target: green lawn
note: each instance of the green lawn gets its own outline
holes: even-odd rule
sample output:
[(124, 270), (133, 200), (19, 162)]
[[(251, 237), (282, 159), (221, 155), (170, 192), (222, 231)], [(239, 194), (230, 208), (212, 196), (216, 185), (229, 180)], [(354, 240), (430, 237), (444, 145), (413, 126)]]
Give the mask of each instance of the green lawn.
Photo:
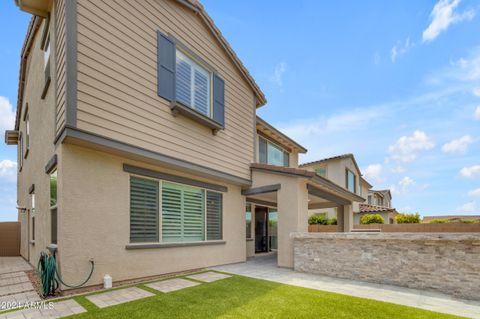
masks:
[(83, 296), (73, 298), (89, 311), (69, 318), (124, 318), (128, 319), (165, 318), (299, 318), (406, 318), (460, 318), (452, 316), (376, 301), (281, 284), (238, 276), (211, 283), (204, 283), (197, 286), (166, 294), (161, 293), (141, 285), (137, 286), (155, 293), (156, 296), (102, 309), (97, 308)]

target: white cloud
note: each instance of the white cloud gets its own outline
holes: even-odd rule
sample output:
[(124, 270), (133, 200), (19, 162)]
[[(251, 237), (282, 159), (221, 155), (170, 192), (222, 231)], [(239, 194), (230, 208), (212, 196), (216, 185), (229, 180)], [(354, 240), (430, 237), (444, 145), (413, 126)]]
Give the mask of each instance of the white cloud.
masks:
[(1, 161), (0, 162), (0, 178), (4, 179), (8, 181), (15, 181), (16, 179), (16, 173), (17, 163), (13, 161), (9, 160), (3, 160)]
[(384, 179), (382, 175), (382, 171), (383, 169), (381, 164), (371, 164), (364, 169), (362, 170), (365, 178), (369, 181), (376, 182), (374, 183), (379, 183), (383, 182)]
[(394, 167), (391, 169), (392, 173), (399, 174), (404, 173), (406, 171), (405, 168), (399, 165), (399, 166)]
[(272, 76), (270, 78), (271, 81), (279, 86), (282, 86), (283, 84), (283, 76), (286, 71), (287, 67), (286, 63), (284, 62), (280, 62), (280, 63), (276, 65)]
[(480, 97), (480, 87), (476, 87), (478, 88), (474, 88), (472, 91), (472, 93), (476, 96)]
[(389, 150), (392, 159), (403, 162), (410, 162), (414, 161), (417, 157), (417, 153), (421, 151), (432, 149), (434, 145), (433, 141), (427, 136), (425, 132), (417, 130), (410, 136), (403, 136), (399, 138), (395, 144), (389, 146)]
[(468, 192), (468, 196), (473, 197), (480, 197), (480, 188), (478, 188), (473, 190), (472, 190)]
[(480, 165), (473, 165), (475, 166), (465, 167), (460, 170), (460, 175), (465, 178), (475, 178), (480, 177)]
[(394, 195), (402, 195), (408, 193), (412, 187), (413, 186), (414, 186), (416, 182), (411, 178), (408, 176), (406, 176), (400, 180), (397, 185), (392, 185), (389, 187), (391, 191)]
[(474, 113), (474, 116), (476, 120), (480, 120), (480, 106), (477, 106)]
[(395, 63), (397, 58), (402, 55), (403, 55), (409, 51), (409, 50), (415, 46), (415, 44), (414, 43), (410, 41), (410, 37), (407, 37), (403, 44), (400, 40), (392, 47), (391, 52), (391, 59), (393, 63)]
[(470, 144), (473, 143), (473, 139), (470, 135), (466, 135), (458, 139), (455, 139), (447, 143), (442, 146), (442, 150), (444, 153), (451, 154), (465, 154)]
[(423, 42), (427, 42), (432, 41), (437, 38), (440, 33), (448, 29), (450, 25), (466, 20), (472, 20), (475, 14), (474, 10), (468, 10), (461, 13), (456, 13), (455, 11), (456, 7), (460, 4), (460, 0), (439, 0), (435, 5), (430, 15), (431, 21), (430, 25), (424, 31), (422, 35)]
[(6, 97), (0, 96), (0, 131), (2, 132), (9, 129), (13, 129), (14, 128), (15, 118), (15, 113), (13, 110), (12, 104), (10, 102)]
[(459, 213), (472, 213), (476, 212), (477, 208), (476, 203), (473, 201), (464, 204), (458, 207), (457, 207), (456, 211)]

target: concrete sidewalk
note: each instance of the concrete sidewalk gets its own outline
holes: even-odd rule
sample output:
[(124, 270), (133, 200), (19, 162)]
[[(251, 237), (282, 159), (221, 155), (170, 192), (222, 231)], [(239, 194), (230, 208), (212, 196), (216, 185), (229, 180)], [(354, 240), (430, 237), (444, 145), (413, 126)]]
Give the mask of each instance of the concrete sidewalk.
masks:
[(280, 268), (276, 267), (276, 255), (270, 255), (266, 256), (258, 256), (244, 263), (235, 264), (213, 267), (214, 270), (260, 279), (286, 284), (347, 295), (387, 302), (443, 313), (461, 316), (471, 318), (476, 318), (480, 319), (480, 302), (457, 299), (450, 296), (438, 293), (394, 286), (377, 284), (333, 278), (329, 277), (296, 272), (290, 269)]

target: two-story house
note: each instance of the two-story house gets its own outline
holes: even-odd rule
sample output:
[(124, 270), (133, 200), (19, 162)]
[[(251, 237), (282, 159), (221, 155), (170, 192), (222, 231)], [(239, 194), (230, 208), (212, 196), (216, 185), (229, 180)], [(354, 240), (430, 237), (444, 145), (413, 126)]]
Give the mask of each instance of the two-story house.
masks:
[(367, 202), (360, 205), (360, 211), (354, 214), (354, 221), (356, 224), (360, 223), (360, 219), (363, 215), (368, 214), (378, 214), (382, 216), (385, 224), (392, 224), (396, 223), (395, 217), (399, 214), (398, 213), (395, 208), (392, 207), (392, 195), (390, 189), (379, 190), (375, 190), (371, 189), (368, 191)]
[(20, 9), (33, 14), (22, 51), (15, 127), (6, 133), (6, 143), (18, 147), (18, 175), (17, 202), (22, 230), (21, 254), (34, 266), (47, 246), (56, 251), (57, 264), (65, 282), (74, 283), (82, 281), (90, 270), (90, 260), (95, 261), (95, 269), (88, 285), (99, 284), (106, 273), (118, 281), (244, 261), (256, 252), (277, 250), (278, 266), (293, 267), (293, 247), (290, 232), (306, 231), (309, 207), (336, 207), (339, 215), (338, 231), (350, 231), (353, 223), (353, 203), (364, 200), (354, 188), (344, 188), (313, 172), (298, 168), (298, 153), (307, 152), (304, 148), (256, 116), (256, 109), (267, 103), (263, 93), (200, 3), (193, 0), (100, 1), (86, 0), (15, 0)]
[[(378, 191), (372, 190), (372, 185), (363, 177), (358, 165), (353, 154), (345, 154), (307, 163), (300, 165), (300, 167), (313, 171), (363, 198), (362, 202), (354, 202), (353, 206), (354, 220), (354, 224), (360, 224), (360, 217), (366, 214), (380, 214), (384, 219), (386, 223), (394, 223), (394, 218), (397, 213), (391, 206), (391, 200), (392, 198), (390, 190), (382, 190)], [(309, 214), (321, 214), (329, 218), (337, 217), (337, 208), (332, 208), (318, 207), (310, 210)]]
[[(359, 211), (359, 204), (367, 199), (368, 190), (373, 187), (362, 176), (362, 174), (353, 154), (344, 154), (302, 164), (300, 167), (314, 172), (353, 193), (357, 194), (363, 200), (354, 202), (353, 207), (354, 212)], [(337, 217), (337, 208), (332, 208), (319, 207), (310, 210), (310, 214), (324, 214), (327, 218)]]

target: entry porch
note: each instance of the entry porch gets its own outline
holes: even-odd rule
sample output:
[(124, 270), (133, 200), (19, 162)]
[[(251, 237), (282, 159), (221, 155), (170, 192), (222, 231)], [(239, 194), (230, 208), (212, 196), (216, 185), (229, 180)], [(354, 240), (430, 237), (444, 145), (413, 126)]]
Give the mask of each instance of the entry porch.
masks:
[(308, 232), (308, 209), (327, 208), (337, 208), (337, 232), (349, 232), (353, 227), (353, 211), (352, 206), (353, 202), (364, 202), (363, 198), (310, 171), (294, 168), (289, 168), (263, 164), (252, 164), (252, 186), (241, 193), (246, 197), (247, 236), (246, 241), (247, 257), (252, 257), (256, 254), (275, 252), (277, 256), (277, 265), (281, 267), (293, 268), (293, 241), (289, 234), (296, 232)]

